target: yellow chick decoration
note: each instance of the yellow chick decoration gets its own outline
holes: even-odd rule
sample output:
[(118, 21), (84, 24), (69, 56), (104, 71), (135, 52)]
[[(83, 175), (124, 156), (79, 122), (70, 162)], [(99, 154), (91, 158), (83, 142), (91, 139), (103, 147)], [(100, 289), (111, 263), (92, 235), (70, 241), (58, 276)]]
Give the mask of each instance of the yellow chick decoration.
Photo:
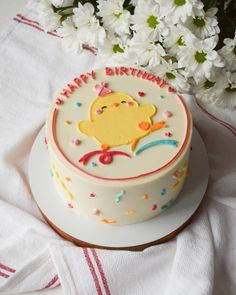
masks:
[(131, 144), (131, 150), (134, 150), (139, 140), (156, 130), (166, 127), (166, 123), (162, 121), (153, 124), (151, 119), (157, 111), (155, 106), (151, 104), (140, 105), (131, 97), (125, 93), (117, 92), (110, 92), (110, 93), (97, 97), (92, 103), (90, 107), (90, 117), (89, 121), (80, 121), (77, 126), (82, 133), (88, 136), (93, 137), (101, 144), (101, 148), (104, 150), (117, 146)]

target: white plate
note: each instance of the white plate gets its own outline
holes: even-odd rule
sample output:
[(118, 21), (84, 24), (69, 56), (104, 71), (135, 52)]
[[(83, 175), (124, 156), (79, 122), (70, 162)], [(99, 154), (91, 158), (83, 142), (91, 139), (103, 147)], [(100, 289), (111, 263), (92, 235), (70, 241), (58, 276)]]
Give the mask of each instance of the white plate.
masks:
[(196, 128), (193, 133), (192, 150), (190, 160), (189, 175), (183, 189), (172, 207), (156, 217), (142, 223), (127, 225), (109, 225), (95, 222), (78, 215), (68, 209), (66, 205), (57, 193), (49, 173), (50, 168), (48, 152), (44, 143), (44, 128), (41, 129), (33, 145), (30, 156), (29, 169), (29, 176), (31, 189), (38, 205), (41, 210), (53, 224), (57, 226), (62, 231), (79, 240), (92, 244), (105, 247), (129, 247), (141, 245), (161, 239), (179, 228), (192, 216), (199, 206), (207, 187), (209, 171), (207, 153), (203, 142)]

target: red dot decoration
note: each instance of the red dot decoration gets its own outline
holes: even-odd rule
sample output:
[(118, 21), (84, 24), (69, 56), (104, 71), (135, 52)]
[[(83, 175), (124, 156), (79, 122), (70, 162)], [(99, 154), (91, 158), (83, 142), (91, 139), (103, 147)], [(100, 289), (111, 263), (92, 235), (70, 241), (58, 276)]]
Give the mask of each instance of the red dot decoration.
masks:
[(157, 210), (157, 206), (158, 205), (154, 204), (151, 206), (151, 210), (153, 211), (156, 211)]
[(93, 197), (94, 199), (95, 195), (94, 193), (90, 193), (90, 195), (89, 195), (92, 199)]
[(166, 132), (165, 135), (167, 137), (171, 137), (172, 135), (172, 133), (170, 132)]
[(140, 92), (139, 90), (138, 95), (141, 97), (145, 96), (145, 93), (141, 91)]

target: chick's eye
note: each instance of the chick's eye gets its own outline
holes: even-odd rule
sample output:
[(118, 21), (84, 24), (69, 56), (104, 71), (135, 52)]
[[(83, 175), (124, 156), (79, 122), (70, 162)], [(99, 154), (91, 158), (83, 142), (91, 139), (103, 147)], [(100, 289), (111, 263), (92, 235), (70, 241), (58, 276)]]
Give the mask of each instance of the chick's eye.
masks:
[(107, 108), (107, 106), (102, 106), (101, 109), (103, 110)]
[(121, 101), (122, 105), (123, 104), (127, 102), (124, 100)]

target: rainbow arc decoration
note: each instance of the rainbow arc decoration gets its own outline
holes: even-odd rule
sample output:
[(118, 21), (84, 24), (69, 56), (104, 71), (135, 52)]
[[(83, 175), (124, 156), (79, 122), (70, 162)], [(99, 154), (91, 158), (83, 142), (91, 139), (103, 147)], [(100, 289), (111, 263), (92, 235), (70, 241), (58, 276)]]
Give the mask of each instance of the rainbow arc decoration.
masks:
[(175, 140), (171, 140), (163, 139), (161, 140), (156, 140), (148, 143), (139, 148), (135, 153), (135, 155), (137, 155), (144, 151), (145, 150), (154, 146), (161, 145), (170, 145), (174, 147), (177, 147), (177, 141)]
[(130, 158), (132, 157), (128, 154), (124, 152), (118, 151), (112, 151), (100, 150), (97, 150), (87, 153), (79, 159), (79, 163), (81, 163), (84, 165), (86, 165), (91, 158), (96, 155), (100, 155), (99, 158), (99, 162), (105, 165), (107, 165), (111, 163), (113, 159), (113, 156), (118, 155), (125, 156)]
[[(85, 154), (78, 160), (78, 162), (84, 164), (82, 165), (86, 165), (92, 157), (97, 156), (95, 155), (100, 155), (99, 158), (99, 162), (105, 165), (107, 165), (111, 163), (113, 159), (113, 156), (120, 155), (120, 156), (124, 156), (130, 158), (132, 157), (127, 153), (119, 151), (114, 151), (100, 150), (96, 150)], [(154, 146), (161, 145), (169, 145), (175, 147), (177, 146), (177, 141), (175, 140), (170, 140), (165, 139), (161, 140), (158, 140), (150, 142), (144, 145), (138, 149), (135, 153), (136, 156), (145, 150)]]

